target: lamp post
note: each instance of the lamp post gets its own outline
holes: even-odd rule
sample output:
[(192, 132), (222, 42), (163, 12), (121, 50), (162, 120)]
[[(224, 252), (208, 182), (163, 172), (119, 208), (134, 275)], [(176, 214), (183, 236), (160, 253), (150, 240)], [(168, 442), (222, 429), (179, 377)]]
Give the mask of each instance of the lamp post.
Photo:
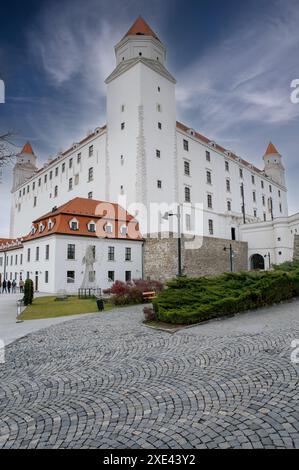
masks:
[(264, 256), (265, 260), (268, 256), (269, 268), (270, 270), (271, 268), (271, 255), (269, 251), (267, 255), (266, 253)]
[(181, 237), (181, 211), (180, 206), (178, 203), (177, 212), (178, 213), (165, 213), (163, 217), (161, 217), (165, 220), (169, 220), (170, 217), (177, 217), (178, 223), (178, 277), (182, 277), (182, 256)]
[(234, 267), (233, 262), (235, 255), (234, 250), (233, 252), (232, 244), (230, 244), (229, 248), (225, 247), (224, 246), (224, 250), (225, 252), (229, 251), (230, 257), (230, 268), (231, 272), (234, 272)]

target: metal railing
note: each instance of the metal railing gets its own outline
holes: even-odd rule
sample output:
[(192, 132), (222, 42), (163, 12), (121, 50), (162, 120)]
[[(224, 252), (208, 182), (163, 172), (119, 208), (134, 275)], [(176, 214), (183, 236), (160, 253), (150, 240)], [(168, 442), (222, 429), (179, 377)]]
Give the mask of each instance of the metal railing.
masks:
[(78, 290), (78, 298), (81, 299), (94, 298), (98, 298), (102, 296), (102, 289), (100, 288), (81, 288), (79, 289)]

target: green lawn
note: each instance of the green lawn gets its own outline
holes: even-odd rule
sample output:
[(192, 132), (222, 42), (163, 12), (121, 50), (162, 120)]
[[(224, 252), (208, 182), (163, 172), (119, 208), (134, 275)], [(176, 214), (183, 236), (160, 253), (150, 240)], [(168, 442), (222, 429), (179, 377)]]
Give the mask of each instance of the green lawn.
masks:
[[(55, 296), (49, 296), (47, 297), (38, 297), (34, 299), (33, 304), (27, 307), (23, 312), (20, 317), (21, 320), (27, 320), (42, 319), (66, 316), (75, 315), (98, 312), (98, 310), (95, 299), (78, 299), (78, 297), (70, 297), (64, 301), (55, 301)], [(111, 310), (113, 307), (111, 304), (105, 303), (105, 311)]]

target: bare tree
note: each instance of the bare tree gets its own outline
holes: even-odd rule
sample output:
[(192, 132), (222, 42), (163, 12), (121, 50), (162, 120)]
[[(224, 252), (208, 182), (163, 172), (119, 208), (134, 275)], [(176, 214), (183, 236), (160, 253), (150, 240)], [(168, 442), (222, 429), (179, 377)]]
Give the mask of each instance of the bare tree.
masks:
[(16, 146), (11, 140), (14, 134), (12, 132), (8, 132), (4, 134), (0, 134), (0, 168), (10, 163), (13, 163), (16, 156)]

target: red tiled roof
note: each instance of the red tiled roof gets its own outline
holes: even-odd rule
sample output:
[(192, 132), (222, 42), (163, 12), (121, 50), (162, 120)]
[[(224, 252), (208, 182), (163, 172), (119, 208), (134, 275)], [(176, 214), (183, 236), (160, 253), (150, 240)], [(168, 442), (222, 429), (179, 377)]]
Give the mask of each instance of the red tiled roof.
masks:
[(27, 142), (23, 147), (22, 152), (21, 150), (21, 154), (23, 153), (27, 154), (31, 154), (34, 155), (34, 153), (31, 145), (30, 142)]
[(279, 155), (279, 153), (276, 148), (272, 143), (273, 142), (270, 142), (267, 148), (265, 155), (271, 155), (275, 154)]
[(155, 33), (141, 16), (139, 16), (124, 37), (124, 38), (128, 36), (134, 35), (138, 35), (151, 36), (160, 41), (161, 42), (157, 35)]
[[(95, 237), (104, 237), (133, 240), (142, 240), (142, 236), (139, 231), (139, 223), (130, 214), (117, 204), (78, 197), (48, 213), (33, 222), (33, 225), (36, 229), (35, 233), (30, 232), (23, 240), (26, 241), (42, 237), (53, 234), (60, 234)], [(73, 231), (70, 227), (70, 220), (77, 219), (79, 226), (78, 230)], [(112, 226), (112, 234), (104, 233), (104, 226), (109, 222)], [(90, 232), (88, 229), (88, 223), (94, 221), (96, 225), (96, 232)], [(129, 233), (125, 236), (120, 233), (120, 227), (126, 225)], [(51, 220), (53, 223), (53, 227), (49, 229), (47, 224)], [(45, 228), (40, 232), (39, 227), (41, 223)]]

